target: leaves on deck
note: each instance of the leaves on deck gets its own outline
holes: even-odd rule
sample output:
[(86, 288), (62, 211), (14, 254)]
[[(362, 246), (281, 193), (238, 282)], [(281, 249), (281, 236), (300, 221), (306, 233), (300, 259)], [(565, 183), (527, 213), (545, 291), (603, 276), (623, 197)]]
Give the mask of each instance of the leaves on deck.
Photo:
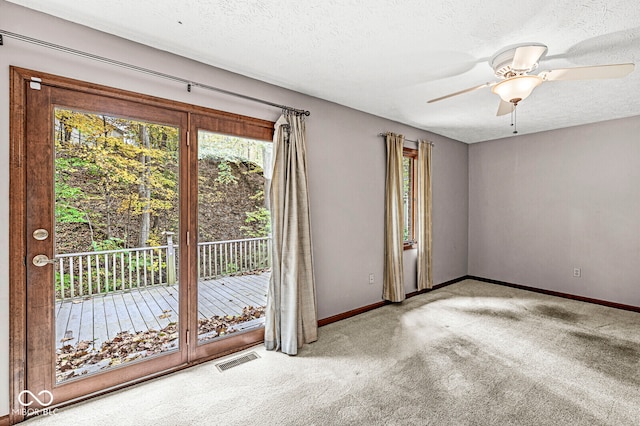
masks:
[(76, 346), (66, 345), (57, 350), (57, 380), (62, 381), (74, 377), (94, 372), (99, 370), (172, 349), (177, 347), (178, 332), (176, 323), (171, 323), (159, 331), (155, 330), (133, 333), (127, 331), (118, 333), (113, 339), (104, 342), (100, 348), (94, 347), (91, 341), (80, 341)]
[[(118, 333), (113, 339), (105, 341), (98, 349), (93, 342), (85, 340), (79, 342), (75, 345), (65, 345), (57, 350), (57, 368), (56, 373), (58, 382), (99, 371), (104, 369), (147, 357), (169, 350), (177, 349), (178, 329), (178, 323), (172, 322), (160, 330), (150, 330), (138, 332), (130, 332), (126, 331)], [(215, 316), (199, 319), (199, 335), (207, 335), (207, 339), (213, 338), (239, 331), (237, 325), (259, 318), (264, 317), (265, 306), (253, 307), (253, 306), (244, 307), (240, 315)], [(171, 315), (169, 311), (165, 313), (167, 317)]]
[(172, 310), (163, 310), (163, 313), (157, 317), (160, 319), (165, 319), (171, 317), (172, 313)]
[(211, 333), (213, 334), (206, 337), (209, 339), (237, 331), (233, 326), (259, 318), (264, 316), (265, 308), (264, 306), (257, 307), (249, 306), (243, 308), (242, 314), (234, 316), (221, 316), (215, 315), (209, 318), (205, 318), (199, 319), (199, 335)]

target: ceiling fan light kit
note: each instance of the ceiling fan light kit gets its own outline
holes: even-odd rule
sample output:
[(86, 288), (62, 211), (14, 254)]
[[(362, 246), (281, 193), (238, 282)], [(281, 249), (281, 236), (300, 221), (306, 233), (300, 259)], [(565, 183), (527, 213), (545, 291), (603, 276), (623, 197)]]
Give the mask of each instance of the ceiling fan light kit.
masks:
[(543, 79), (536, 75), (519, 75), (500, 82), (492, 87), (491, 91), (499, 96), (503, 101), (512, 103), (515, 105), (522, 100), (526, 99), (531, 94), (534, 89), (542, 83)]

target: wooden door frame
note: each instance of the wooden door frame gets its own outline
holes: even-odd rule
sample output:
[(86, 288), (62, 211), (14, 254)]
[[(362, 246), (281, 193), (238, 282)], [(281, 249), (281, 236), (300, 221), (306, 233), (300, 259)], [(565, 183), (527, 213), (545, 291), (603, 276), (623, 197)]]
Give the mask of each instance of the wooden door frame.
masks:
[[(136, 93), (17, 67), (10, 66), (10, 166), (9, 223), (10, 227), (9, 240), (9, 329), (10, 407), (9, 420), (11, 425), (25, 420), (19, 400), (19, 393), (26, 389), (26, 370), (25, 365), (27, 354), (26, 340), (27, 298), (27, 276), (26, 257), (27, 243), (26, 220), (27, 208), (25, 155), (27, 146), (26, 130), (27, 120), (26, 112), (27, 84), (44, 84), (55, 87), (69, 89), (82, 93), (98, 95), (186, 113), (189, 120), (192, 113), (209, 117), (220, 124), (221, 132), (231, 135), (263, 140), (271, 140), (273, 135), (273, 122)], [(188, 365), (196, 364), (232, 352), (233, 345), (238, 350), (262, 340), (265, 330), (261, 329), (227, 338), (227, 344), (222, 345), (221, 351), (204, 358), (189, 360)], [(82, 399), (126, 386), (182, 368), (182, 366), (136, 379), (86, 396)], [(185, 220), (188, 230), (197, 219), (188, 214)], [(190, 346), (195, 349), (197, 345), (197, 333), (191, 333)], [(196, 232), (191, 231), (189, 245), (196, 243)], [(196, 295), (189, 295), (187, 302), (191, 307)], [(190, 266), (191, 275), (195, 265)], [(191, 164), (198, 161), (190, 158)], [(185, 132), (191, 127), (188, 123)], [(188, 211), (193, 211), (190, 205)]]

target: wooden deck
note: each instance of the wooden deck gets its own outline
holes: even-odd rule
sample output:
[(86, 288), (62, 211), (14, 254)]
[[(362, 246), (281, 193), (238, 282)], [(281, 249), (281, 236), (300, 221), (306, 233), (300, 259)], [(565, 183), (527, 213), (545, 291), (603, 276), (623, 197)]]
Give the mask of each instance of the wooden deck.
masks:
[[(121, 331), (137, 332), (162, 329), (170, 323), (178, 321), (178, 292), (177, 285), (171, 286), (158, 286), (84, 298), (57, 302), (55, 307), (56, 321), (56, 349), (66, 345), (76, 346), (79, 341), (93, 341), (98, 348), (104, 341), (114, 338)], [(229, 277), (199, 282), (198, 286), (199, 302), (199, 318), (209, 318), (215, 315), (237, 315), (242, 313), (242, 308), (248, 306), (265, 306), (266, 302), (270, 272), (260, 274)]]

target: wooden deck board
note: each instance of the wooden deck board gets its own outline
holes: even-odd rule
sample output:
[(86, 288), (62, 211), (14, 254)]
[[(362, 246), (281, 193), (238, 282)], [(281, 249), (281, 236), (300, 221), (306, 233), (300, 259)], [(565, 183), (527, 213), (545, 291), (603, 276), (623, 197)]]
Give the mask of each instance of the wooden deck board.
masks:
[(61, 307), (58, 309), (56, 309), (56, 343), (57, 347), (59, 347), (67, 329), (67, 326), (69, 322), (69, 318), (71, 310), (72, 303), (57, 303)]
[(143, 331), (147, 329), (146, 323), (145, 323), (142, 315), (138, 309), (137, 304), (132, 294), (132, 292), (137, 293), (147, 290), (145, 289), (141, 289), (141, 290), (124, 293), (118, 295), (114, 295), (114, 301), (117, 300), (116, 303), (120, 303), (118, 296), (122, 297), (123, 305), (127, 312), (132, 323), (134, 332), (138, 332)]
[(149, 297), (150, 299), (149, 288), (144, 293), (140, 292), (132, 292), (133, 297), (136, 302), (137, 308), (140, 313), (141, 314), (146, 326), (146, 329), (159, 330), (160, 326), (153, 308), (148, 302)]
[[(204, 299), (208, 299), (209, 303), (207, 307), (214, 311), (212, 315), (234, 315), (242, 310), (242, 307), (238, 307), (233, 301), (235, 298), (216, 290), (217, 286), (212, 284), (212, 281), (203, 281), (199, 283), (199, 294)], [(207, 303), (203, 300), (203, 304)], [(219, 308), (217, 310), (213, 308)], [(208, 318), (211, 315), (207, 315)]]
[(81, 323), (81, 316), (82, 304), (72, 302), (69, 318), (65, 333), (69, 333), (69, 335), (72, 339), (64, 342), (71, 345), (75, 345), (77, 343), (77, 339), (79, 335), (79, 331)]
[[(86, 296), (82, 299), (69, 300), (56, 302), (55, 310), (56, 316), (56, 348), (60, 347), (64, 344), (76, 344), (80, 340), (93, 340), (98, 348), (105, 340), (112, 339), (121, 331), (137, 332), (163, 328), (171, 322), (178, 322), (179, 302), (179, 290), (177, 284), (173, 286), (160, 286), (137, 289), (103, 295)], [(270, 273), (263, 273), (254, 276), (250, 275), (223, 278), (198, 282), (199, 297), (198, 310), (200, 318), (216, 315), (239, 315), (245, 306), (265, 306)], [(73, 340), (61, 342), (68, 330), (72, 333)], [(167, 313), (171, 314), (165, 318), (161, 317)]]
[[(159, 322), (157, 321), (156, 314), (148, 301), (150, 298), (149, 288), (144, 293), (142, 292), (133, 291), (130, 293), (133, 297), (136, 303), (138, 311), (139, 311), (146, 326), (147, 330), (153, 329), (154, 330), (158, 330), (161, 328)], [(158, 316), (161, 312), (157, 314)]]
[(95, 311), (98, 315), (94, 315), (93, 299), (83, 299), (80, 304), (81, 308), (79, 332), (76, 341), (74, 341), (76, 344), (81, 341), (93, 341), (94, 337), (94, 317), (99, 315), (99, 312)]
[(228, 286), (216, 285), (208, 285), (208, 290), (217, 296), (219, 300), (223, 301), (228, 310), (227, 315), (242, 309), (243, 305), (241, 301), (239, 301), (237, 292), (231, 290)]
[(213, 284), (214, 288), (220, 293), (227, 294), (242, 301), (244, 306), (246, 306), (246, 302), (249, 302), (249, 305), (256, 303), (252, 296), (252, 291), (247, 290), (245, 285), (243, 284), (246, 279), (243, 275), (242, 280), (236, 280), (232, 281), (226, 280), (221, 280), (221, 282)]
[(199, 287), (198, 298), (198, 306), (199, 318), (204, 318), (209, 317), (213, 315), (225, 315), (224, 306), (222, 302), (216, 297), (216, 295), (211, 293), (208, 288), (200, 283)]
[[(103, 342), (109, 339), (108, 326), (109, 321), (105, 309), (105, 297), (95, 297), (91, 298), (95, 312), (94, 324), (93, 325), (94, 337), (93, 346), (100, 348)], [(101, 315), (105, 315), (108, 321), (99, 321), (97, 320)]]
[[(245, 276), (241, 276), (237, 281), (233, 281), (232, 285), (236, 286), (236, 291), (245, 295), (248, 300), (253, 300), (255, 304), (259, 306), (265, 303), (268, 289), (268, 285), (263, 287), (260, 284), (259, 279), (265, 279), (257, 275), (253, 276), (247, 275)], [(264, 288), (263, 293), (256, 290), (261, 289)], [(268, 283), (268, 276), (267, 278), (267, 285)]]
[(174, 287), (160, 286), (155, 289), (158, 293), (164, 300), (166, 304), (170, 307), (172, 311), (178, 314), (179, 312), (178, 293)]
[[(107, 319), (111, 318), (112, 320), (106, 322), (109, 334), (109, 338), (111, 339), (116, 336), (119, 331), (127, 331), (131, 332), (134, 331), (134, 326), (122, 298), (120, 294), (112, 294), (105, 296), (105, 310)], [(115, 322), (113, 319), (115, 313)]]
[(158, 310), (156, 314), (156, 318), (160, 324), (161, 328), (168, 326), (172, 322), (178, 322), (178, 316), (177, 311), (174, 311), (173, 307), (167, 302), (158, 288), (152, 288), (148, 290), (150, 295), (153, 299), (155, 306), (157, 306)]

